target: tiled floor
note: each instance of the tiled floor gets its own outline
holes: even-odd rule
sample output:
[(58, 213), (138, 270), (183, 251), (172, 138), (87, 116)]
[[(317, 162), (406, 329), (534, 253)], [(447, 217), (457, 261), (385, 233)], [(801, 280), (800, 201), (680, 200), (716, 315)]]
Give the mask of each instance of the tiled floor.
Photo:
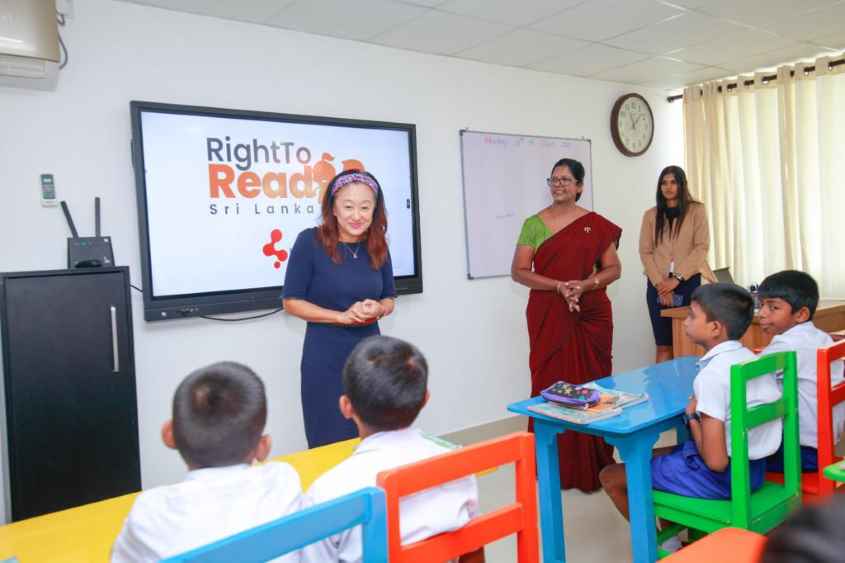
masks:
[[(574, 563), (626, 563), (631, 561), (629, 528), (627, 522), (619, 515), (606, 495), (601, 492), (586, 494), (576, 491), (564, 491), (562, 495), (564, 510), (564, 533), (567, 561)], [(514, 501), (514, 469), (509, 465), (479, 478), (479, 491), (482, 513)], [(514, 416), (487, 424), (445, 435), (446, 439), (459, 444), (469, 444), (525, 429), (527, 424), (524, 418)], [(489, 545), (485, 551), (487, 563), (516, 563), (516, 539), (511, 537)], [(676, 444), (674, 432), (666, 432), (660, 438), (654, 447)], [(837, 445), (836, 455), (845, 456), (845, 439)]]
[[(631, 561), (629, 528), (627, 522), (615, 509), (606, 495), (601, 492), (586, 494), (573, 490), (562, 493), (564, 512), (564, 532), (567, 560), (574, 563), (623, 563)], [(479, 490), (482, 513), (514, 501), (514, 468), (509, 465), (479, 478)], [(453, 433), (443, 437), (460, 444), (468, 444), (508, 433), (525, 429), (525, 420), (519, 417), (513, 417), (482, 426)], [(485, 551), (487, 563), (514, 563), (516, 559), (516, 539), (511, 537), (489, 545)], [(674, 434), (666, 433), (659, 440), (657, 446), (674, 444)]]
[[(613, 563), (630, 561), (630, 547), (627, 522), (616, 511), (607, 497), (601, 492), (588, 495), (577, 491), (566, 491), (563, 495), (565, 515), (565, 535), (567, 560), (576, 563)], [(513, 467), (506, 467), (479, 478), (481, 509), (485, 512), (496, 508), (513, 500)], [(485, 550), (486, 560), (489, 563), (514, 563), (516, 559), (516, 541), (514, 536), (489, 545)]]
[[(564, 533), (567, 561), (574, 563), (626, 563), (631, 561), (629, 528), (627, 522), (619, 515), (606, 495), (601, 492), (586, 494), (576, 491), (564, 491), (562, 495), (564, 510)], [(500, 468), (479, 478), (479, 491), (482, 513), (514, 501), (513, 466)], [(443, 437), (457, 444), (469, 444), (525, 429), (526, 421), (521, 417), (511, 417), (494, 422), (449, 434)], [(516, 539), (511, 537), (489, 545), (485, 551), (487, 563), (516, 563)], [(654, 447), (666, 446), (676, 444), (674, 432), (666, 432), (660, 438)], [(837, 445), (836, 455), (845, 456), (845, 439)]]

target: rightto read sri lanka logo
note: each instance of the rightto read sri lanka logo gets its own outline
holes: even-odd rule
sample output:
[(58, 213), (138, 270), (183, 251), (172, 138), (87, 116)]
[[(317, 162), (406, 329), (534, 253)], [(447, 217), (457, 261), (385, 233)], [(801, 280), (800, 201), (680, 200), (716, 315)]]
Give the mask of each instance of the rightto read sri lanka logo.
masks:
[(273, 265), (275, 269), (279, 269), (283, 261), (287, 260), (288, 256), (288, 252), (283, 249), (277, 249), (276, 246), (283, 238), (283, 232), (279, 229), (273, 229), (270, 234), (270, 241), (262, 246), (262, 251), (265, 256), (276, 258)]

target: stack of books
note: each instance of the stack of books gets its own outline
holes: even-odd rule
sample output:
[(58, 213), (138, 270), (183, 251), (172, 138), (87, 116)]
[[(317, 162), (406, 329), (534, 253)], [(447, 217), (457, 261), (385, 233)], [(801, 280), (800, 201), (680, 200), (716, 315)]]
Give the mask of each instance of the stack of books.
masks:
[(632, 393), (600, 387), (593, 382), (580, 386), (588, 389), (597, 390), (601, 396), (598, 402), (582, 407), (550, 401), (545, 401), (528, 407), (528, 409), (540, 414), (578, 424), (588, 424), (618, 415), (625, 408), (647, 401), (649, 396), (645, 393)]

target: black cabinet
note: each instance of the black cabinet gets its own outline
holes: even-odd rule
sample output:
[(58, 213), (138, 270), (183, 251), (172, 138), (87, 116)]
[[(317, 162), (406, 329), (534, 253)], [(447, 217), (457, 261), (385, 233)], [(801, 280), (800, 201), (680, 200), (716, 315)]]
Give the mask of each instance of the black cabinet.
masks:
[(0, 274), (0, 316), (2, 320), (2, 338), (12, 520), (18, 520), (140, 490), (137, 411), (128, 267)]

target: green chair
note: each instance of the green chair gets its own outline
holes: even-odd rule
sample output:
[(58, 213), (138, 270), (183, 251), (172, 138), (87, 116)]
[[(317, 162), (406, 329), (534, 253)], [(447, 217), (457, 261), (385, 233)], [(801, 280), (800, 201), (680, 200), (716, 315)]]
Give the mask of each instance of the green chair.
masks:
[[(780, 524), (790, 513), (801, 505), (800, 481), (801, 477), (799, 450), (796, 354), (792, 352), (780, 352), (731, 367), (731, 500), (715, 500), (692, 498), (655, 490), (653, 496), (656, 516), (674, 523), (658, 534), (658, 544), (685, 529), (689, 529), (694, 538), (727, 527), (741, 528), (764, 534)], [(748, 429), (783, 417), (784, 441), (784, 484), (767, 482), (754, 493), (750, 493), (750, 483), (748, 449)], [(747, 408), (746, 387), (748, 380), (783, 370), (783, 395), (779, 400), (752, 408)], [(662, 550), (658, 550), (661, 557), (667, 554)]]
[(828, 466), (824, 470), (824, 475), (831, 480), (841, 482), (845, 482), (845, 462), (838, 462)]

